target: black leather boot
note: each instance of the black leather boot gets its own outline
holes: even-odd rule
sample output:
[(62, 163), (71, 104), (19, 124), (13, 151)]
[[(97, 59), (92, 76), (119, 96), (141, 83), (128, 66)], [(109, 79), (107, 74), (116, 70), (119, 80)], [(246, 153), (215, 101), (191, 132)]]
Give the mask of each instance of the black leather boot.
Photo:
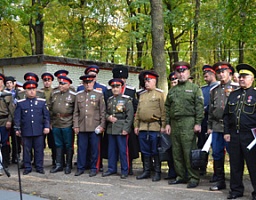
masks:
[(154, 168), (155, 174), (152, 178), (153, 183), (154, 182), (162, 180), (161, 179), (161, 163), (158, 155), (157, 155), (155, 156), (154, 157)]
[(145, 156), (143, 156), (144, 162), (144, 170), (142, 174), (136, 177), (137, 180), (145, 179), (150, 178), (150, 167), (151, 157), (143, 155)]
[(70, 174), (71, 172), (72, 165), (73, 151), (74, 150), (71, 149), (67, 150), (66, 155), (66, 161), (65, 174)]
[(222, 160), (214, 161), (216, 166), (216, 170), (217, 182), (212, 186), (210, 188), (211, 191), (216, 191), (224, 189), (226, 189), (225, 177), (224, 166), (224, 157)]
[(1, 150), (2, 154), (2, 163), (5, 169), (7, 169), (9, 165), (10, 154), (9, 153), (9, 146), (5, 145), (7, 146), (2, 146)]
[(63, 150), (62, 148), (56, 148), (56, 167), (50, 170), (50, 173), (54, 173), (58, 172), (63, 171), (63, 166), (62, 162)]

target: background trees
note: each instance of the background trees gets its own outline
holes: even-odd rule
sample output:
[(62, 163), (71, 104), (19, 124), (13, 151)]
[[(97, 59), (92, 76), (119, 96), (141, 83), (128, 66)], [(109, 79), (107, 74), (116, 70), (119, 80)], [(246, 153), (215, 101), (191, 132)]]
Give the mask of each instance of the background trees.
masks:
[[(169, 73), (173, 62), (183, 60), (191, 62), (193, 69), (194, 76), (199, 77), (202, 65), (206, 63), (213, 63), (220, 60), (228, 60), (234, 65), (242, 62), (246, 62), (256, 66), (256, 51), (255, 47), (256, 39), (256, 5), (254, 0), (164, 0), (160, 1), (152, 0), (78, 0), (71, 1), (67, 0), (1, 0), (0, 5), (0, 43), (2, 48), (0, 52), (0, 58), (40, 54), (44, 54), (110, 62), (139, 66), (146, 69), (154, 67), (161, 73), (165, 70)], [(151, 55), (152, 46), (158, 38), (157, 28), (163, 26), (164, 47), (164, 56), (160, 58), (157, 51)], [(162, 10), (156, 12), (163, 16), (163, 24), (159, 24), (151, 17), (153, 13), (151, 7), (154, 2), (162, 3)], [(163, 63), (160, 68), (152, 58), (155, 54)], [(151, 27), (156, 22), (156, 29)], [(155, 31), (156, 36), (152, 36)]]

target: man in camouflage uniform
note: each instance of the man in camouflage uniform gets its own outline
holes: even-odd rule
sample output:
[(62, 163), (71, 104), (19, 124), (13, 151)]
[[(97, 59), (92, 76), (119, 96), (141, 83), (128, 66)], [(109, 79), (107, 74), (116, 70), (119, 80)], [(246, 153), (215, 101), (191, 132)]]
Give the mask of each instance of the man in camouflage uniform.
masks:
[(171, 134), (173, 154), (175, 170), (177, 174), (177, 177), (175, 181), (169, 181), (168, 184), (178, 184), (187, 182), (186, 177), (186, 173), (187, 171), (188, 181), (187, 188), (193, 188), (198, 186), (199, 180), (199, 176), (198, 172), (192, 169), (190, 162), (190, 150), (197, 149), (196, 140), (196, 133), (199, 133), (201, 130), (201, 124), (203, 117), (203, 97), (201, 89), (195, 84), (191, 83), (188, 79), (190, 76), (190, 64), (185, 62), (177, 62), (173, 64), (176, 75), (179, 81), (177, 85), (169, 90), (165, 104), (166, 114), (166, 133)]
[(70, 84), (72, 84), (72, 80), (65, 76), (58, 76), (59, 85), (59, 89), (54, 91), (50, 99), (51, 104), (50, 105), (51, 116), (52, 130), (54, 137), (56, 149), (56, 167), (49, 172), (55, 173), (63, 170), (63, 162), (62, 158), (64, 151), (64, 147), (66, 151), (66, 163), (65, 174), (70, 174), (71, 172), (72, 161), (73, 153), (73, 132), (72, 128), (73, 124), (73, 115), (76, 93), (70, 90)]
[(158, 144), (159, 132), (164, 132), (165, 123), (164, 94), (162, 90), (156, 88), (158, 75), (155, 71), (145, 71), (144, 74), (145, 88), (146, 90), (140, 94), (139, 102), (137, 111), (135, 116), (134, 125), (134, 132), (138, 135), (142, 154), (143, 154), (144, 164), (144, 172), (140, 175), (136, 177), (138, 180), (145, 179), (150, 177), (150, 168), (151, 158), (154, 157), (154, 166), (155, 174), (152, 178), (152, 181), (161, 181), (161, 165), (158, 152)]
[(224, 154), (225, 152), (225, 147), (228, 148), (227, 144), (223, 137), (224, 128), (223, 121), (223, 115), (225, 106), (229, 95), (233, 90), (237, 88), (236, 84), (232, 83), (230, 74), (232, 70), (231, 69), (231, 65), (227, 62), (218, 62), (213, 65), (213, 69), (215, 70), (218, 79), (220, 83), (211, 89), (210, 94), (209, 112), (208, 119), (208, 129), (207, 133), (212, 135), (212, 154), (214, 161), (214, 170), (216, 174), (216, 180), (217, 182), (213, 184), (210, 188), (211, 191), (215, 191), (227, 188), (226, 187), (225, 180), (224, 164), (225, 158)]

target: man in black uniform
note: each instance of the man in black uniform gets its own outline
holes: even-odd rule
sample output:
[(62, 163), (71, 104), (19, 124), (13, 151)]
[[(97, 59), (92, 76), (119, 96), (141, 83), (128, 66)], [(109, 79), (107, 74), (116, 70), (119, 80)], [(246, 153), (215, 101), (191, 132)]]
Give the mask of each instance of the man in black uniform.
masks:
[(245, 64), (240, 64), (236, 67), (239, 74), (239, 82), (240, 88), (232, 92), (229, 97), (224, 111), (224, 139), (229, 142), (230, 170), (231, 170), (230, 177), (230, 192), (227, 199), (235, 199), (243, 196), (244, 186), (242, 180), (244, 169), (244, 159), (246, 162), (247, 168), (248, 168), (251, 181), (254, 190), (252, 193), (252, 200), (256, 200), (256, 161), (255, 157), (256, 153), (256, 145), (249, 151), (247, 151), (247, 147), (254, 139), (251, 130), (252, 129), (256, 128), (256, 90), (253, 86), (254, 79), (256, 75), (256, 70), (249, 65)]

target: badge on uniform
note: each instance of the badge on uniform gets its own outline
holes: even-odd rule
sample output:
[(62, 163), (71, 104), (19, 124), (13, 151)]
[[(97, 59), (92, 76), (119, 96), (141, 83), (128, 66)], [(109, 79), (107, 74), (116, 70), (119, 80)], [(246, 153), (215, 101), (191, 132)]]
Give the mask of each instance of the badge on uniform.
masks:
[(35, 101), (35, 105), (39, 104), (38, 103), (38, 101)]
[(248, 98), (247, 102), (250, 103), (252, 99), (252, 96), (248, 96)]
[(95, 95), (91, 95), (90, 98), (91, 104), (95, 105), (96, 96)]
[(234, 90), (232, 87), (233, 86), (228, 86), (226, 90), (225, 88), (225, 93), (227, 97), (231, 94), (230, 93)]
[(116, 106), (116, 111), (119, 112), (124, 112), (124, 102), (125, 101), (119, 100)]
[(71, 95), (70, 95), (65, 99), (68, 101), (72, 100)]

